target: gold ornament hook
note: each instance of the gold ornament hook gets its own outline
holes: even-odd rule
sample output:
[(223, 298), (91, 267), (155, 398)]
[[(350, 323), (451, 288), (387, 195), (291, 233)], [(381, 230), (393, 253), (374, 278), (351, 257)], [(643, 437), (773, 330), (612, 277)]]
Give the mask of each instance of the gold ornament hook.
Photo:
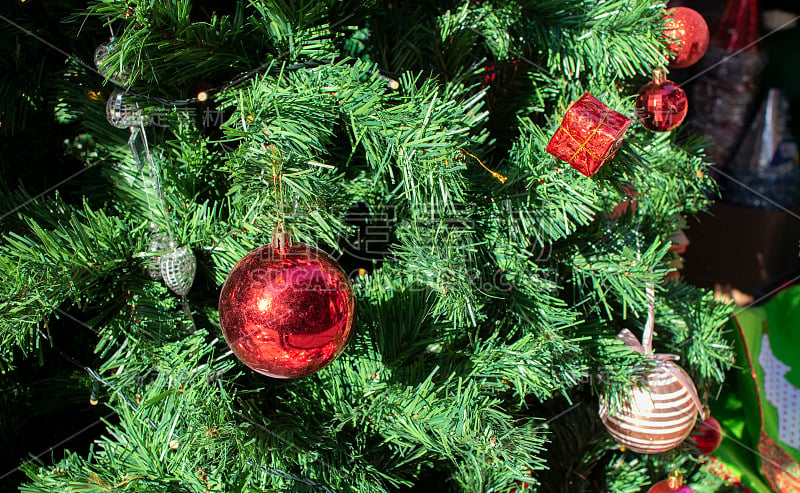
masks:
[(668, 480), (668, 486), (673, 489), (680, 488), (683, 484), (683, 476), (681, 472), (677, 470), (675, 470), (669, 473)]

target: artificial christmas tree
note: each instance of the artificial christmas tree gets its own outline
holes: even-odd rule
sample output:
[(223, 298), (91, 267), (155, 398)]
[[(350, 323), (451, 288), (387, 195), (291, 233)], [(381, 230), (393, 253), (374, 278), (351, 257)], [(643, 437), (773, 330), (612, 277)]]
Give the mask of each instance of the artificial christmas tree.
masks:
[[(113, 412), (90, 449), (25, 463), (23, 491), (512, 491), (644, 491), (678, 467), (690, 482), (709, 486), (688, 452), (669, 455), (622, 452), (603, 427), (596, 411), (601, 393), (613, 411), (622, 392), (641, 384), (653, 360), (625, 346), (615, 334), (642, 326), (648, 309), (644, 286), (655, 285), (656, 352), (681, 356), (681, 366), (699, 388), (717, 385), (733, 360), (720, 332), (730, 308), (679, 280), (665, 282), (672, 236), (687, 216), (705, 209), (714, 190), (696, 140), (680, 130), (657, 135), (630, 122), (636, 89), (667, 57), (664, 4), (649, 0), (490, 2), (354, 2), (105, 0), (73, 3), (66, 10), (20, 4), (2, 7), (4, 30), (17, 36), (4, 51), (15, 68), (41, 49), (39, 37), (71, 50), (67, 59), (51, 54), (37, 78), (27, 72), (30, 88), (4, 77), (2, 107), (3, 169), (27, 179), (47, 172), (50, 162), (24, 154), (37, 137), (20, 106), (50, 121), (76, 173), (77, 191), (66, 195), (38, 194), (7, 180), (2, 223), (0, 354), (10, 384), (25, 377), (13, 369), (38, 351), (46, 368), (50, 346), (75, 365), (86, 390), (98, 383), (97, 400)], [(221, 288), (236, 264), (286, 225), (297, 242), (330, 253), (350, 277), (356, 308), (333, 353), (302, 379), (276, 380), (255, 372), (236, 359), (222, 337), (227, 307), (217, 303)], [(587, 91), (619, 113), (620, 132), (599, 171), (580, 173), (545, 151), (568, 106)], [(312, 321), (338, 311), (340, 295), (318, 282), (289, 309), (259, 321), (259, 341), (279, 347), (309, 343)], [(170, 290), (153, 275), (153, 262), (174, 252), (154, 244), (156, 231), (197, 263)], [(523, 64), (510, 91), (486, 82), (485, 68)], [(93, 330), (62, 350), (63, 331), (63, 312)], [(106, 121), (106, 100), (136, 102), (136, 119), (112, 112), (114, 128)], [(236, 283), (277, 282), (278, 270), (255, 267)], [(637, 205), (613, 217), (610, 212), (633, 189)], [(292, 335), (270, 339), (281, 323), (292, 327)], [(95, 49), (102, 44), (99, 74), (92, 70)], [(591, 127), (602, 129), (610, 112)]]

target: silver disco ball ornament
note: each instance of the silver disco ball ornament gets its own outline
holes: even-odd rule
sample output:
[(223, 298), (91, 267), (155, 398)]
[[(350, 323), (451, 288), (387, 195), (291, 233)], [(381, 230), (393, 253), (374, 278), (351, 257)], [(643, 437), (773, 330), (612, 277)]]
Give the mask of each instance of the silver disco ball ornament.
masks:
[[(151, 237), (148, 251), (152, 254), (164, 254), (174, 249), (174, 244), (172, 244), (168, 235), (161, 233), (154, 233)], [(160, 255), (153, 255), (146, 258), (145, 263), (146, 269), (149, 277), (154, 280), (162, 280), (160, 261)]]
[(104, 60), (106, 59), (111, 50), (113, 39), (113, 37), (109, 42), (99, 45), (96, 49), (94, 53), (94, 61), (97, 68), (100, 69)]
[(185, 247), (179, 247), (169, 253), (165, 254), (160, 257), (160, 268), (161, 274), (166, 285), (170, 289), (179, 296), (185, 296), (192, 286), (196, 270), (196, 259), (192, 251)]
[(94, 61), (99, 73), (104, 77), (119, 85), (124, 85), (128, 79), (129, 71), (126, 67), (118, 68), (120, 67), (108, 66), (104, 64), (104, 63), (113, 49), (114, 38), (111, 38), (108, 43), (101, 44), (96, 49), (94, 53)]
[(108, 122), (113, 126), (119, 128), (127, 128), (140, 126), (148, 123), (147, 119), (143, 115), (142, 111), (137, 103), (130, 101), (128, 96), (123, 91), (115, 91), (110, 96), (106, 106), (106, 114)]

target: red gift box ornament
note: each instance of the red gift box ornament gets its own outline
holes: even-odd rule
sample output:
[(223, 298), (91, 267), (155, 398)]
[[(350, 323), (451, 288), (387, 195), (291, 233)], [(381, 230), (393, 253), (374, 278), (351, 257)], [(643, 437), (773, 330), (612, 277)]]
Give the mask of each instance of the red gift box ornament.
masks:
[(564, 117), (562, 122), (547, 145), (546, 151), (554, 156), (567, 162), (578, 171), (588, 177), (592, 176), (601, 166), (612, 158), (619, 147), (630, 124), (631, 119), (609, 108), (603, 103), (587, 92), (571, 105)]

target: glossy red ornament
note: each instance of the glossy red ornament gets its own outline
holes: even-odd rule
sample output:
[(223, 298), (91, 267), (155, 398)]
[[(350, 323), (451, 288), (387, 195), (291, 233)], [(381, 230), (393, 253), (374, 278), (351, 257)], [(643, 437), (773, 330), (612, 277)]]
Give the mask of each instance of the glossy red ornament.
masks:
[(722, 441), (722, 430), (718, 421), (714, 418), (709, 416), (709, 418), (702, 422), (686, 441), (694, 455), (710, 455), (719, 447)]
[(675, 472), (670, 474), (669, 478), (654, 485), (648, 490), (648, 493), (694, 493), (693, 489), (683, 483), (683, 479), (681, 473)]
[(219, 302), (220, 322), (225, 339), (235, 355), (246, 365), (257, 372), (276, 378), (299, 378), (310, 375), (326, 366), (342, 352), (350, 336), (354, 317), (355, 303), (352, 288), (347, 277), (335, 260), (320, 250), (305, 244), (292, 245), (287, 233), (276, 233), (273, 244), (252, 251), (236, 264), (223, 285)]
[(631, 119), (609, 108), (603, 103), (587, 92), (569, 107), (561, 123), (546, 147), (546, 151), (552, 155), (567, 162), (574, 168), (588, 177), (593, 175), (602, 165), (613, 157), (619, 147), (630, 124)]
[(653, 485), (648, 491), (648, 493), (694, 493), (694, 490), (687, 485), (683, 485), (676, 488), (671, 487), (669, 481), (671, 480), (665, 480)]
[(653, 76), (653, 81), (642, 87), (635, 102), (635, 114), (643, 126), (651, 130), (660, 132), (672, 130), (683, 122), (688, 111), (688, 100), (684, 90), (671, 81), (666, 80), (664, 70), (656, 69)]
[(708, 47), (710, 36), (707, 23), (699, 13), (692, 9), (684, 7), (676, 7), (666, 18), (664, 35), (671, 40), (667, 48), (674, 54), (669, 58), (669, 68), (685, 68), (694, 64), (704, 56)]

